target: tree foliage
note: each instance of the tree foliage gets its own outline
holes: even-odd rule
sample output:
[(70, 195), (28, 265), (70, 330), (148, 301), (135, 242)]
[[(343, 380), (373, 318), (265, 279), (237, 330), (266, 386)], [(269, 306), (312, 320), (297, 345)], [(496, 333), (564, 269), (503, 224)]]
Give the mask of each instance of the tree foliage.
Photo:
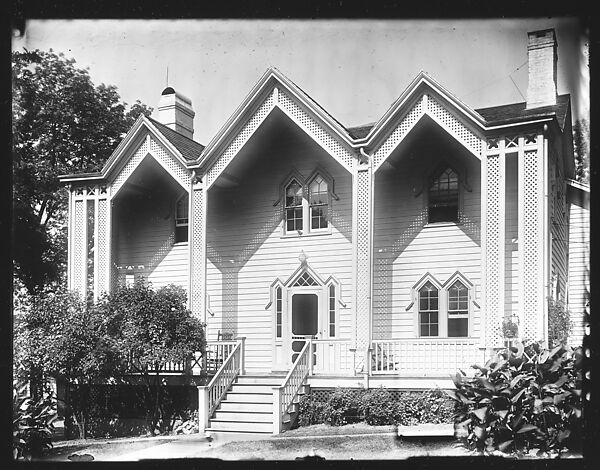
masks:
[(120, 100), (116, 87), (103, 84), (94, 86), (87, 70), (77, 68), (74, 60), (52, 51), (25, 50), (12, 52), (12, 67), (13, 104), (12, 111), (14, 194), (14, 250), (15, 272), (30, 292), (34, 293), (52, 281), (60, 280), (65, 268), (66, 246), (66, 222), (67, 193), (58, 180), (58, 175), (99, 170), (130, 127), (140, 114), (150, 115), (152, 110), (138, 101), (130, 108)]
[(161, 387), (160, 368), (167, 362), (188, 362), (196, 351), (205, 351), (205, 339), (204, 326), (186, 307), (186, 293), (182, 288), (172, 285), (155, 290), (141, 279), (133, 285), (121, 287), (107, 297), (98, 305), (98, 309), (106, 311), (105, 316), (109, 318), (108, 330), (118, 350), (127, 353), (127, 365), (130, 371), (137, 373), (146, 387), (143, 399), (146, 405), (148, 430), (152, 433), (165, 427), (165, 389)]
[(573, 127), (573, 139), (575, 159), (575, 176), (577, 181), (584, 183), (589, 184), (590, 172), (590, 134), (589, 123), (587, 119), (583, 118), (576, 121)]

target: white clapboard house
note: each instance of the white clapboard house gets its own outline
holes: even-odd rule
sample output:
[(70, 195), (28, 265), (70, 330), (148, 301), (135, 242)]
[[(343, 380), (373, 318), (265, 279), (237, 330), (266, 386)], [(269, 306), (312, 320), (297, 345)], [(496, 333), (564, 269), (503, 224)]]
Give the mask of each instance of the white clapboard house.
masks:
[(189, 308), (206, 323), (209, 358), (219, 357), (210, 386), (199, 388), (201, 426), (213, 431), (281, 432), (293, 410), (299, 391), (340, 386), (412, 389), (449, 386), (448, 374), (481, 362), (504, 343), (503, 324), (507, 318), (518, 324), (518, 338), (546, 340), (549, 298), (566, 301), (575, 325), (569, 341), (582, 344), (584, 307), (589, 289), (589, 187), (575, 182), (570, 96), (557, 94), (557, 45), (554, 29), (528, 33), (529, 78), (526, 101), (473, 110), (426, 73), (419, 73), (377, 123), (346, 128), (276, 68), (268, 69), (222, 128), (206, 146), (193, 140), (193, 107), (189, 99), (169, 86), (161, 93), (158, 120), (141, 116), (99, 172), (62, 176), (69, 189), (69, 288), (95, 296), (142, 277), (156, 288), (172, 283), (187, 289)]

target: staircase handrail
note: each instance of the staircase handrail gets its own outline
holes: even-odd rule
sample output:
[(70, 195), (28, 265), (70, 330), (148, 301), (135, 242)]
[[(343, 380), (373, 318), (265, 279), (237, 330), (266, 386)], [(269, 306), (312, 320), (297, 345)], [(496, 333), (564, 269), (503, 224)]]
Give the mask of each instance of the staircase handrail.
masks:
[(312, 373), (312, 340), (308, 338), (294, 363), (279, 387), (274, 387), (274, 434), (279, 434), (281, 431), (281, 423), (283, 415), (287, 413), (307, 377)]
[(215, 374), (207, 386), (208, 404), (208, 416), (210, 417), (214, 411), (218, 406), (227, 392), (231, 385), (238, 375), (242, 367), (241, 361), (242, 359), (242, 341), (237, 341), (236, 345)]

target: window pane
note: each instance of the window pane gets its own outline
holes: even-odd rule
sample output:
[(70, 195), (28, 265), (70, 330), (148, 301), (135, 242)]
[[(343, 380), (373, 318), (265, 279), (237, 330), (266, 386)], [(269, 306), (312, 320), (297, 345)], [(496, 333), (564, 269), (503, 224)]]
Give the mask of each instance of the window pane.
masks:
[(176, 226), (175, 229), (175, 242), (178, 243), (183, 242), (187, 242), (188, 240), (188, 227), (187, 225), (184, 225), (180, 226)]
[(458, 200), (459, 194), (458, 175), (452, 169), (448, 168), (433, 180), (429, 188), (428, 198), (429, 222), (458, 221)]
[(430, 299), (429, 310), (438, 310), (438, 300), (437, 296), (435, 297), (431, 297)]
[(327, 228), (327, 206), (320, 206), (316, 207), (311, 207), (311, 229)]
[(468, 318), (448, 318), (448, 337), (464, 337), (468, 336)]

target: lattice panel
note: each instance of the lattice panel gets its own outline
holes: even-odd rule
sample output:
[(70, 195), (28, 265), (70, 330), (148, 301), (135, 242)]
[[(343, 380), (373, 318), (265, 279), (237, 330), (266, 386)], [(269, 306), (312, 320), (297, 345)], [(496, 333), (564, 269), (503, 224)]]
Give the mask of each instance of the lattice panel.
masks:
[(146, 139), (144, 139), (137, 151), (135, 153), (121, 170), (113, 182), (112, 187), (112, 193), (116, 194), (120, 188), (126, 181), (137, 166), (146, 155), (149, 151), (149, 147)]
[(97, 271), (98, 275), (97, 284), (98, 294), (109, 290), (109, 281), (108, 277), (109, 269), (109, 260), (110, 256), (109, 251), (109, 242), (110, 238), (108, 233), (109, 207), (109, 203), (107, 199), (98, 199), (97, 226), (97, 231), (98, 235), (97, 246)]
[(339, 161), (348, 169), (352, 168), (354, 159), (353, 153), (345, 148), (328, 132), (315, 120), (291, 99), (284, 91), (280, 90), (278, 101), (279, 105), (301, 125), (306, 132), (328, 149), (329, 153), (335, 157)]
[(370, 171), (359, 171), (357, 177), (357, 187), (358, 195), (357, 202), (358, 206), (356, 225), (357, 223), (357, 270), (356, 274), (357, 278), (356, 293), (356, 317), (357, 349), (360, 350), (368, 346), (369, 338), (368, 338), (370, 315), (369, 316), (370, 283), (370, 196), (371, 176)]
[(374, 169), (377, 169), (381, 162), (383, 162), (392, 152), (402, 140), (415, 123), (416, 123), (423, 114), (423, 107), (422, 100), (419, 100), (401, 121), (383, 144), (378, 149), (373, 156), (373, 161)]
[(86, 251), (87, 249), (85, 236), (86, 216), (86, 200), (76, 200), (74, 204), (73, 221), (72, 226), (73, 230), (72, 237), (73, 260), (72, 273), (72, 289), (79, 292), (85, 296), (87, 273), (87, 260)]
[(227, 166), (263, 121), (273, 108), (274, 102), (273, 92), (263, 103), (255, 112), (250, 119), (226, 149), (216, 162), (211, 167), (206, 176), (206, 187), (209, 188), (219, 175)]
[(192, 214), (191, 253), (191, 276), (190, 289), (191, 311), (197, 314), (203, 314), (205, 292), (203, 288), (205, 271), (205, 199), (205, 190), (194, 190), (192, 196), (192, 206), (191, 210)]
[(457, 138), (461, 141), (477, 155), (481, 155), (482, 146), (482, 142), (480, 138), (470, 130), (441, 104), (436, 99), (429, 95), (427, 95), (428, 108), (427, 111), (447, 127), (453, 134)]
[(499, 344), (502, 338), (501, 329), (501, 323), (503, 303), (500, 290), (501, 276), (501, 263), (505, 263), (501, 258), (500, 242), (501, 238), (501, 211), (500, 207), (501, 201), (501, 178), (500, 159), (499, 155), (487, 156), (487, 201), (486, 224), (486, 256), (487, 260), (486, 267), (486, 342), (488, 346)]
[(541, 174), (539, 165), (542, 164), (537, 157), (537, 151), (529, 151), (524, 153), (523, 171), (523, 213), (521, 249), (523, 250), (523, 264), (522, 283), (523, 300), (522, 311), (524, 316), (521, 334), (524, 338), (536, 341), (542, 339), (543, 332), (539, 330), (539, 317), (542, 313), (541, 291), (539, 287), (542, 282), (542, 269), (543, 247), (541, 243), (542, 225), (542, 211), (543, 207)]
[(190, 175), (189, 173), (180, 162), (170, 155), (164, 147), (152, 138), (150, 140), (150, 150), (152, 155), (167, 168), (169, 172), (183, 187), (187, 188), (190, 183)]

